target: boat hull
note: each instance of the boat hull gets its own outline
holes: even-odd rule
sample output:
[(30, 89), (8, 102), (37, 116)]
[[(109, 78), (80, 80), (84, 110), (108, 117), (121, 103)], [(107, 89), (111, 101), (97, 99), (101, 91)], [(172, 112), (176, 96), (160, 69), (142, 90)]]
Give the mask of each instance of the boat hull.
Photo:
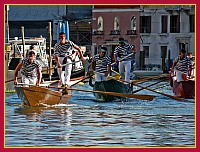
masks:
[[(116, 80), (112, 79), (111, 80), (98, 82), (95, 82), (93, 89), (95, 91), (113, 92), (124, 93), (131, 93), (132, 89), (128, 84), (125, 84)], [(124, 99), (126, 98), (120, 97), (119, 97), (107, 95), (96, 93), (94, 93), (94, 97), (95, 96), (97, 101), (111, 101), (119, 99)]]
[(195, 96), (195, 81), (190, 81), (192, 80), (187, 81), (177, 82), (176, 79), (173, 83), (172, 89), (174, 94), (178, 97), (185, 98), (194, 98)]
[(45, 106), (49, 105), (64, 104), (68, 103), (69, 98), (70, 100), (71, 94), (64, 94), (63, 96), (62, 92), (53, 90), (51, 90), (48, 88), (35, 86), (27, 87), (16, 86), (15, 88), (16, 92), (20, 98), (23, 102), (23, 105), (32, 106)]

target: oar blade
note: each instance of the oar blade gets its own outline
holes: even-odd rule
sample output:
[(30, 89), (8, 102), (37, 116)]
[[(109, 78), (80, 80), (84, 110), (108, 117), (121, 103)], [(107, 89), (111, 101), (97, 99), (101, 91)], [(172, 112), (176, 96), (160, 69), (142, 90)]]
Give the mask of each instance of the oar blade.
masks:
[(125, 98), (134, 98), (142, 100), (153, 100), (154, 97), (150, 95), (133, 94), (120, 93), (116, 92), (111, 92), (97, 91), (89, 90), (85, 90), (74, 88), (67, 88), (68, 90), (72, 90), (86, 92), (90, 92), (104, 94), (114, 96)]

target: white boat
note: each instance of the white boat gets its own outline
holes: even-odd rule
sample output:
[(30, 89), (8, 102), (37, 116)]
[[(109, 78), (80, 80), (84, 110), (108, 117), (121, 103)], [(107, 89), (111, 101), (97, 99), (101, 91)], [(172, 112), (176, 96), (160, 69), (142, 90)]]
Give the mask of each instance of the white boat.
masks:
[[(36, 59), (41, 63), (42, 67), (43, 75), (46, 74), (48, 74), (49, 75), (47, 70), (49, 66), (48, 61), (48, 55), (46, 51), (46, 39), (41, 37), (37, 38), (25, 38), (24, 40), (25, 44), (23, 47), (22, 39), (15, 38), (10, 40), (9, 42), (10, 48), (11, 48), (9, 52), (6, 52), (9, 54), (8, 68), (10, 70), (15, 70), (16, 67), (20, 61), (24, 56), (25, 53), (26, 56), (26, 54), (30, 48), (31, 45), (34, 45), (34, 50), (36, 54)], [(24, 52), (22, 51), (24, 50)], [(23, 48), (24, 46), (24, 49)]]

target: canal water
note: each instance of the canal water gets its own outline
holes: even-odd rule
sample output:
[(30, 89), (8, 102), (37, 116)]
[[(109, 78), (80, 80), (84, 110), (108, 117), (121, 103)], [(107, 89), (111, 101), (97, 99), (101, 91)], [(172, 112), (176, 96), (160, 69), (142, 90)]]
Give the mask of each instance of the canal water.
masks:
[[(73, 146), (77, 147), (81, 146), (120, 147), (147, 147), (151, 146), (162, 147), (194, 147), (195, 143), (195, 106), (194, 99), (190, 99), (190, 102), (182, 102), (145, 90), (139, 92), (139, 94), (148, 94), (156, 96), (153, 101), (146, 101), (134, 99), (128, 99), (127, 101), (109, 102), (97, 102), (92, 93), (89, 93), (73, 91), (73, 95), (68, 104), (66, 105), (58, 105), (50, 107), (21, 107), (22, 102), (15, 93), (11, 94), (6, 94), (5, 109), (5, 146), (8, 147), (44, 146), (69, 147)], [(165, 93), (173, 95), (171, 90), (169, 87), (165, 87), (158, 90)], [(75, 88), (92, 90), (88, 84), (75, 86)]]

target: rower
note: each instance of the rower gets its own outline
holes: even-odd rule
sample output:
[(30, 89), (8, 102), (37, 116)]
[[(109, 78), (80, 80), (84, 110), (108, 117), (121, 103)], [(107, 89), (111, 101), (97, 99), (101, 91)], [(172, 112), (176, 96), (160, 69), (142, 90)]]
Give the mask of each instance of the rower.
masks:
[(105, 81), (107, 80), (107, 76), (110, 74), (111, 70), (111, 59), (110, 57), (106, 55), (107, 49), (106, 47), (101, 47), (100, 52), (100, 54), (95, 55), (92, 61), (91, 66), (92, 70), (94, 70), (95, 76), (95, 80), (96, 82)]
[(176, 57), (173, 63), (171, 71), (173, 73), (175, 72), (177, 82), (179, 82), (187, 80), (187, 76), (188, 77), (190, 78), (191, 76), (191, 72), (192, 66), (190, 60), (186, 55), (186, 51), (185, 49), (181, 49), (180, 54), (178, 57)]

